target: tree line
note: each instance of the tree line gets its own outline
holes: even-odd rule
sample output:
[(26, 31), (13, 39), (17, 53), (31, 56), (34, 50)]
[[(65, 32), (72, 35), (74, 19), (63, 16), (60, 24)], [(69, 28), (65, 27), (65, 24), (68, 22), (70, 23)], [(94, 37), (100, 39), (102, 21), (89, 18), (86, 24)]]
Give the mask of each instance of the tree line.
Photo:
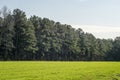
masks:
[(42, 18), (35, 15), (34, 15), (29, 18), (27, 18), (25, 12), (19, 9), (14, 9), (13, 12), (12, 12), (5, 7), (3, 7), (0, 11), (0, 60), (49, 60), (54, 61), (58, 60), (63, 61), (89, 61), (106, 60), (119, 61), (120, 59), (120, 37), (116, 37), (113, 41), (113, 39), (101, 39), (97, 38), (93, 35), (91, 33), (87, 33), (82, 30), (81, 28), (77, 29), (72, 28), (72, 25), (62, 24), (60, 22), (56, 22), (47, 18)]

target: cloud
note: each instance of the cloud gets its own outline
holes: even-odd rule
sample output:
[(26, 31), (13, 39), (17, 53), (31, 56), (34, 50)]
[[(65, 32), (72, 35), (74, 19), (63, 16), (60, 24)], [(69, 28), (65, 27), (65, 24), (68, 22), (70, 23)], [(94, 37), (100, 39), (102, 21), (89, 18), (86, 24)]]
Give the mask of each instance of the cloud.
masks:
[(99, 38), (103, 38), (107, 39), (110, 38), (114, 39), (115, 37), (120, 36), (120, 27), (116, 27), (106, 26), (102, 26), (88, 25), (72, 25), (73, 27), (77, 29), (77, 28), (81, 28), (82, 29), (86, 32), (92, 33), (95, 37)]

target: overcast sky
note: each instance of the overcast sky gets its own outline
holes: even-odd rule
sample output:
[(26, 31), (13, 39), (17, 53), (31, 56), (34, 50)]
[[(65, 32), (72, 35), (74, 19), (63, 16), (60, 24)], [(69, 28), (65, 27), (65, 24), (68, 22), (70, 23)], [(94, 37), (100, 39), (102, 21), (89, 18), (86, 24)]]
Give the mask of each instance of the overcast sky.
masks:
[(4, 7), (2, 6), (6, 6), (11, 10), (17, 8), (21, 9), (26, 12), (28, 18), (29, 17), (32, 15), (36, 15), (42, 17), (46, 17), (55, 21), (58, 21), (64, 24), (69, 24), (73, 26), (75, 28), (82, 28), (85, 32), (89, 32), (94, 34), (96, 37), (101, 38), (115, 38), (116, 36), (120, 36), (120, 0), (0, 0), (0, 8)]

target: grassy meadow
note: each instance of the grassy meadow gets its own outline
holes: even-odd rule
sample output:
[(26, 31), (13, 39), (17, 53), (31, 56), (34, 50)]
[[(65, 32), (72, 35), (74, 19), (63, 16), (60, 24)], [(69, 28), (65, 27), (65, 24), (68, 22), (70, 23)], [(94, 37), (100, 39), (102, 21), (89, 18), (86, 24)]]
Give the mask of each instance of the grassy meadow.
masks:
[(0, 80), (120, 80), (120, 62), (61, 62), (57, 61), (59, 62), (40, 61), (12, 61), (9, 61), (5, 62), (0, 62)]

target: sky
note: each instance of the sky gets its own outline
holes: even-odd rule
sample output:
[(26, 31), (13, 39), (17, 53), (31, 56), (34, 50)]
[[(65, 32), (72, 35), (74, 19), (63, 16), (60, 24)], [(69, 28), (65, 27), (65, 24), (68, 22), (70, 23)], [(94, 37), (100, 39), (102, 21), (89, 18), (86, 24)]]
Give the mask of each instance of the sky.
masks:
[(62, 23), (63, 24), (67, 24), (71, 25), (75, 28), (81, 28), (86, 32), (92, 33), (95, 37), (99, 38), (103, 38), (107, 39), (110, 38), (114, 39), (115, 37), (120, 36), (120, 0), (0, 0), (0, 8), (4, 7), (2, 6), (7, 6), (8, 8), (8, 9), (12, 10), (17, 8), (21, 9), (26, 12), (27, 17), (29, 17), (33, 15), (36, 15), (43, 18), (44, 17), (48, 18), (57, 22), (57, 21)]

